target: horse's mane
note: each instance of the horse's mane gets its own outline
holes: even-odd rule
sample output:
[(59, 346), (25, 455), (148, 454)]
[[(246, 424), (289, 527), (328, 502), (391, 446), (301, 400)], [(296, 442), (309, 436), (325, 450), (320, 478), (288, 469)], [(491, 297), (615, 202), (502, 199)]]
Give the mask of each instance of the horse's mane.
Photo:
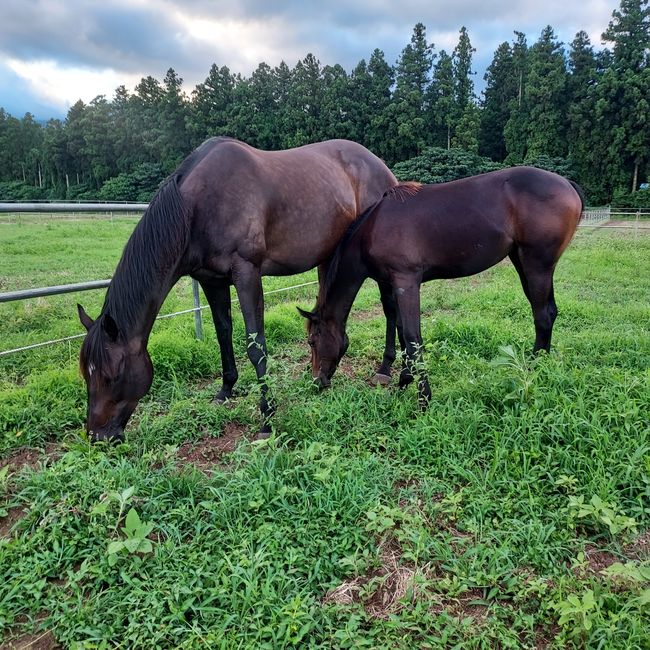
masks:
[[(107, 361), (106, 333), (101, 320), (108, 314), (116, 323), (121, 334), (129, 333), (136, 324), (150, 298), (152, 290), (177, 263), (186, 247), (189, 235), (189, 212), (179, 191), (180, 169), (166, 180), (154, 197), (128, 240), (107, 291), (101, 315), (90, 329), (82, 347), (82, 356), (90, 362), (99, 370)], [(180, 166), (185, 171), (190, 168), (186, 161)]]
[(321, 305), (333, 283), (343, 253), (350, 242), (360, 228), (384, 199), (396, 199), (403, 202), (408, 198), (413, 196), (423, 187), (421, 183), (409, 181), (401, 183), (386, 190), (380, 199), (357, 217), (348, 227), (338, 244), (330, 260), (325, 280), (322, 284), (317, 299), (317, 306)]

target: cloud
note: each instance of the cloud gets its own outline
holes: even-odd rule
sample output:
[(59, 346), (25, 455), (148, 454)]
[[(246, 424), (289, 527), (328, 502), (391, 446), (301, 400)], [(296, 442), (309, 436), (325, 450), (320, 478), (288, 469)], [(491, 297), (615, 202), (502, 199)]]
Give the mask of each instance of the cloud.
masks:
[[(33, 96), (61, 107), (100, 93), (111, 96), (117, 85), (124, 84), (131, 88), (140, 77), (151, 75), (161, 79), (170, 66), (184, 79), (186, 92), (205, 79), (212, 63), (228, 66), (233, 72), (249, 75), (262, 60), (274, 67), (283, 60), (291, 66), (311, 52), (324, 64), (338, 63), (351, 71), (361, 58), (368, 59), (375, 47), (384, 51), (388, 62), (393, 64), (410, 39), (415, 22), (425, 23), (429, 40), (439, 50), (453, 51), (460, 27), (465, 25), (475, 48), (474, 65), (480, 79), (500, 41), (513, 41), (513, 30), (523, 31), (531, 44), (549, 23), (562, 42), (569, 43), (580, 29), (587, 31), (596, 46), (610, 19), (617, 0), (586, 0), (582, 4), (561, 0), (520, 0), (516, 4), (510, 0), (456, 0), (452, 3), (435, 0), (326, 0), (316, 3), (299, 0), (127, 0), (103, 0), (100, 4), (83, 0), (2, 0), (0, 7), (0, 54), (14, 75)], [(6, 85), (0, 103), (8, 104)]]
[(13, 71), (6, 63), (0, 62), (0, 106), (7, 112), (15, 117), (21, 118), (27, 112), (31, 112), (36, 119), (43, 120), (51, 118), (61, 118), (65, 116), (65, 111), (62, 107), (52, 103), (43, 98), (41, 94), (35, 91), (28, 81)]

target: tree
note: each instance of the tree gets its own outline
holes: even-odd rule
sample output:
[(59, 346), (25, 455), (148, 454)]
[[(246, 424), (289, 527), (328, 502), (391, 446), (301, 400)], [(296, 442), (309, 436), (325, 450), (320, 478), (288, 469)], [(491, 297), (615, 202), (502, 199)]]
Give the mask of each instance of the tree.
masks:
[(579, 31), (570, 45), (569, 56), (569, 76), (567, 82), (568, 121), (567, 128), (567, 139), (569, 160), (583, 188), (593, 200), (600, 202), (605, 200), (598, 160), (602, 159), (604, 144), (607, 140), (606, 134), (602, 133), (597, 123), (594, 119), (596, 100), (595, 92), (598, 85), (600, 72), (598, 61), (586, 31)]
[(493, 160), (500, 161), (504, 160), (507, 154), (504, 132), (506, 124), (510, 116), (511, 102), (517, 97), (517, 81), (514, 73), (513, 52), (508, 42), (503, 42), (498, 47), (484, 77), (486, 84), (483, 95), (479, 139), (479, 152)]
[(616, 155), (620, 156), (622, 162), (617, 171), (618, 186), (630, 188), (633, 192), (637, 189), (639, 176), (644, 173), (650, 161), (650, 10), (648, 0), (621, 0), (620, 10), (615, 10), (607, 29), (602, 36), (605, 41), (613, 42), (613, 65), (604, 72), (598, 92), (598, 99), (596, 105), (597, 115), (608, 132), (612, 134), (612, 145), (608, 149), (609, 168), (615, 169), (616, 165)]
[(391, 89), (394, 83), (394, 70), (387, 62), (383, 51), (375, 48), (368, 62), (368, 72), (370, 76), (367, 123), (365, 131), (365, 144), (375, 153), (383, 158), (389, 159), (392, 147), (389, 143), (389, 135), (392, 124), (392, 116), (390, 111), (392, 95)]
[(161, 155), (160, 161), (167, 172), (171, 172), (190, 152), (192, 148), (191, 137), (188, 131), (188, 124), (190, 111), (187, 97), (182, 89), (182, 80), (172, 68), (167, 71), (164, 81), (164, 95), (160, 103), (159, 124), (160, 123), (157, 147)]
[(295, 147), (320, 140), (320, 120), (322, 108), (324, 87), (321, 72), (320, 63), (310, 52), (305, 58), (297, 63), (291, 74), (290, 83), (290, 89), (287, 95), (286, 110), (285, 132), (282, 144), (283, 148)]
[(233, 120), (236, 79), (227, 66), (219, 67), (213, 64), (205, 81), (197, 85), (192, 94), (192, 100), (189, 115), (189, 129), (191, 140), (191, 144), (195, 147), (209, 137), (220, 135), (232, 135), (232, 124)]
[(516, 92), (515, 96), (509, 103), (509, 116), (504, 129), (504, 137), (507, 154), (505, 161), (507, 165), (520, 164), (524, 161), (527, 145), (527, 137), (528, 105), (525, 94), (525, 87), (528, 69), (528, 48), (525, 35), (520, 32), (515, 32), (517, 38), (512, 48), (512, 68)]
[(420, 155), (394, 165), (393, 170), (399, 180), (413, 180), (425, 183), (440, 183), (499, 169), (504, 165), (493, 162), (474, 153), (457, 149), (447, 149), (436, 147), (427, 147)]
[(392, 101), (392, 117), (395, 125), (389, 137), (393, 138), (393, 148), (391, 160), (403, 160), (417, 154), (425, 145), (424, 93), (428, 84), (433, 58), (433, 45), (427, 44), (425, 26), (421, 23), (417, 23), (414, 28), (410, 43), (403, 50), (396, 66), (396, 86)]
[(360, 140), (356, 122), (352, 120), (354, 107), (351, 92), (351, 85), (350, 80), (346, 72), (339, 64), (332, 66), (325, 66), (322, 71), (323, 94), (320, 121), (321, 134), (324, 139), (339, 138), (345, 138), (355, 140)]
[(529, 68), (525, 86), (526, 100), (528, 104), (528, 122), (527, 126), (526, 155), (532, 157), (544, 154), (552, 157), (565, 156), (567, 152), (565, 118), (567, 110), (566, 98), (567, 74), (564, 53), (561, 43), (557, 42), (552, 26), (547, 26), (542, 32), (540, 38), (532, 47), (529, 54)]
[(449, 149), (451, 147), (452, 131), (455, 121), (455, 93), (453, 59), (442, 49), (438, 55), (433, 71), (432, 80), (427, 90), (426, 99), (426, 117), (428, 136), (428, 141), (435, 146)]

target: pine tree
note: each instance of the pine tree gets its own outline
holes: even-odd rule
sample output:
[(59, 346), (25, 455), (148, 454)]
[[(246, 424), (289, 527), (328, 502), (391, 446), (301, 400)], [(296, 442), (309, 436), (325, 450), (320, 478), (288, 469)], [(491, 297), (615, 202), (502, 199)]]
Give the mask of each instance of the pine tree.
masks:
[(478, 137), (480, 125), (479, 113), (475, 101), (472, 66), (472, 53), (476, 51), (472, 46), (465, 26), (460, 29), (459, 41), (453, 53), (454, 93), (454, 136), (452, 140), (452, 146), (465, 149), (476, 153), (478, 149)]
[(483, 94), (479, 140), (479, 153), (496, 161), (503, 161), (507, 154), (504, 132), (505, 126), (510, 116), (511, 102), (517, 97), (517, 82), (514, 72), (513, 53), (509, 43), (503, 42), (498, 47), (484, 77), (486, 84)]
[(515, 32), (517, 38), (512, 48), (512, 67), (515, 89), (515, 95), (509, 102), (509, 116), (504, 129), (504, 137), (507, 154), (504, 163), (511, 165), (523, 163), (527, 149), (527, 138), (528, 104), (525, 91), (528, 68), (529, 53), (525, 35), (520, 32)]
[(233, 108), (236, 79), (227, 66), (219, 67), (213, 63), (204, 82), (197, 85), (192, 93), (192, 99), (189, 123), (192, 145), (196, 146), (209, 137), (220, 135), (232, 135), (231, 130), (232, 108)]
[(391, 107), (392, 93), (391, 89), (394, 83), (394, 70), (387, 62), (383, 51), (375, 48), (368, 62), (368, 72), (370, 76), (370, 81), (368, 97), (368, 112), (364, 143), (377, 155), (389, 161), (393, 149), (390, 134), (394, 124), (392, 120)]
[(566, 98), (567, 74), (564, 53), (561, 43), (557, 42), (552, 26), (546, 26), (539, 39), (530, 49), (529, 68), (525, 86), (526, 100), (528, 104), (528, 114), (526, 152), (526, 158), (533, 158), (540, 155), (555, 157), (567, 156), (566, 139), (566, 122), (565, 117), (567, 110)]
[(433, 58), (433, 45), (427, 44), (425, 26), (419, 22), (414, 28), (410, 43), (403, 50), (396, 66), (396, 86), (391, 105), (395, 127), (389, 135), (392, 141), (393, 148), (391, 160), (404, 160), (416, 155), (426, 145), (424, 110), (424, 95), (429, 79)]
[(612, 20), (602, 36), (604, 40), (614, 43), (612, 65), (605, 71), (598, 89), (597, 116), (606, 131), (613, 135), (607, 151), (607, 164), (608, 170), (620, 190), (636, 191), (640, 177), (646, 176), (650, 162), (650, 8), (648, 0), (621, 0), (620, 10), (614, 10)]
[(426, 101), (427, 142), (434, 146), (448, 149), (451, 147), (452, 131), (455, 121), (455, 93), (453, 59), (442, 49), (438, 55), (433, 71), (432, 80), (427, 90)]

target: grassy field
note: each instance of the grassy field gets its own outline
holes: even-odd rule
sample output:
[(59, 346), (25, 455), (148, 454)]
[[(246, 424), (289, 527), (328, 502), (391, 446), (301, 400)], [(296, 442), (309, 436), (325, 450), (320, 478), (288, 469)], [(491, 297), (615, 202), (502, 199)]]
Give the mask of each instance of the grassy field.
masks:
[[(211, 403), (220, 366), (213, 326), (205, 322), (205, 341), (194, 340), (192, 315), (157, 322), (150, 343), (156, 380), (127, 428), (127, 443), (117, 448), (90, 446), (82, 434), (86, 394), (77, 369), (78, 341), (0, 358), (0, 631), (6, 647), (153, 648), (650, 648), (650, 233), (582, 228), (557, 267), (555, 292), (559, 308), (552, 353), (532, 360), (533, 320), (513, 268), (506, 262), (475, 278), (429, 283), (423, 290), (426, 365), (434, 395), (427, 413), (418, 412), (414, 389), (372, 389), (367, 383), (383, 346), (383, 322), (374, 285), (364, 286), (350, 318), (350, 349), (328, 392), (317, 394), (310, 382), (303, 322), (294, 306), (312, 307), (316, 287), (269, 295), (267, 317), (272, 387), (278, 403), (274, 434), (269, 441), (251, 442), (259, 423), (254, 371), (246, 360), (242, 318), (234, 323), (241, 372), (237, 398), (221, 408)], [(0, 291), (109, 277), (135, 221), (127, 218), (112, 221), (38, 221), (0, 224)], [(79, 300), (94, 317), (104, 297), (101, 291), (0, 305), (1, 350), (79, 332), (74, 305)], [(167, 312), (192, 306), (189, 282), (180, 282), (161, 310)], [(315, 279), (310, 275), (267, 279), (268, 290)]]

